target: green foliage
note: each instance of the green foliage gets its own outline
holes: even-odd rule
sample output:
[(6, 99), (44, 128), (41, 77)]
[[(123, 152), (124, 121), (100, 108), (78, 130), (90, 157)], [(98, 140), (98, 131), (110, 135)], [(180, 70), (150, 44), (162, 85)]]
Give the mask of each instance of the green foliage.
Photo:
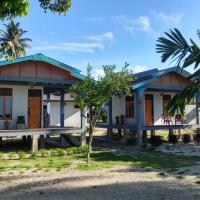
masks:
[[(189, 77), (192, 82), (194, 83), (189, 84), (184, 90), (173, 97), (170, 103), (166, 106), (166, 111), (168, 111), (170, 115), (174, 115), (176, 111), (181, 112), (182, 116), (184, 113), (185, 105), (190, 102), (196, 93), (200, 91), (200, 69), (198, 68), (200, 63), (200, 49), (198, 45), (191, 39), (190, 40), (190, 44), (189, 44), (178, 29), (173, 29), (175, 30), (170, 30), (168, 34), (166, 31), (166, 37), (162, 37), (158, 38), (156, 46), (156, 51), (161, 54), (161, 58), (162, 62), (166, 62), (167, 60), (172, 59), (172, 62), (176, 61), (176, 64), (178, 67), (185, 68), (189, 66), (194, 65), (194, 70), (197, 70)], [(200, 38), (200, 31), (198, 31), (198, 35)]]
[(40, 4), (40, 5), (45, 11), (45, 13), (48, 9), (49, 10), (54, 13), (65, 14), (65, 16), (67, 12), (72, 5), (72, 4), (71, 0), (39, 0)]
[(1, 1), (0, 12), (0, 18), (1, 20), (13, 18), (19, 16), (24, 16), (28, 15), (28, 13), (30, 6), (30, 1), (28, 0), (3, 0)]
[[(30, 7), (31, 5), (30, 0), (1, 0), (0, 13), (0, 18), (1, 20), (10, 19), (17, 17), (26, 16), (29, 14)], [(41, 7), (42, 8), (43, 8), (45, 12), (48, 10), (49, 10), (54, 13), (63, 14), (65, 15), (71, 6), (72, 4), (71, 0), (38, 0)]]
[(23, 151), (19, 151), (18, 154), (19, 159), (23, 159), (26, 158), (26, 153)]
[(6, 31), (0, 30), (0, 58), (4, 57), (8, 60), (13, 60), (22, 56), (26, 55), (26, 53), (25, 49), (29, 47), (30, 47), (29, 42), (31, 42), (31, 39), (27, 38), (23, 38), (23, 36), (27, 31), (24, 30), (20, 28), (20, 23), (14, 23), (14, 22), (12, 19), (9, 24), (4, 24)]
[(114, 65), (104, 65), (103, 68), (105, 76), (104, 77), (100, 77), (97, 81), (95, 81), (91, 74), (92, 70), (91, 66), (88, 66), (88, 75), (86, 79), (82, 82), (80, 82), (73, 86), (70, 91), (71, 94), (74, 99), (75, 103), (82, 109), (86, 108), (84, 107), (90, 107), (88, 108), (94, 107), (98, 112), (106, 102), (112, 99), (112, 96), (116, 95), (127, 94), (125, 95), (130, 95), (130, 89), (129, 84), (134, 81), (134, 78), (129, 69), (128, 71), (128, 64), (126, 63), (122, 70), (118, 72), (114, 71), (116, 70), (116, 66)]

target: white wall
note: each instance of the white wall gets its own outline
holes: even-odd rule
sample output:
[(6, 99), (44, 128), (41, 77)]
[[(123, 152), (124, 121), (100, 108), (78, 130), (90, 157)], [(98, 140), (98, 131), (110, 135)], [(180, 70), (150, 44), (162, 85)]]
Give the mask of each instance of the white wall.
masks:
[[(123, 115), (126, 116), (126, 103), (125, 99), (126, 97), (125, 95), (122, 95), (118, 96), (114, 96), (112, 99), (112, 118), (113, 124), (116, 124), (116, 117), (119, 116)], [(135, 124), (135, 118), (126, 118), (125, 116), (125, 123), (130, 124)], [(136, 107), (135, 108), (136, 110)], [(136, 116), (136, 113), (135, 114)]]
[[(154, 108), (154, 123), (155, 125), (159, 125), (164, 124), (162, 117), (163, 111), (163, 95), (171, 95), (172, 98), (176, 93), (174, 92), (152, 92), (146, 91), (145, 94), (153, 94)], [(112, 107), (113, 117), (112, 115), (113, 124), (116, 124), (116, 116), (124, 115), (125, 116), (126, 115), (125, 100), (125, 96), (123, 95), (121, 96), (114, 96), (112, 100)], [(191, 124), (195, 124), (196, 122), (196, 120), (195, 105), (187, 105), (185, 111), (185, 118), (187, 119), (187, 123)], [(137, 107), (136, 101), (136, 97), (135, 99), (135, 118), (127, 118), (126, 121), (127, 124), (132, 124), (133, 126), (136, 122), (136, 105)], [(143, 98), (143, 116), (144, 116), (143, 120), (145, 121), (145, 102)]]
[[(64, 111), (65, 117), (65, 126), (68, 127), (81, 127), (81, 122), (80, 109), (74, 108), (74, 103), (72, 102), (65, 102), (65, 107)], [(60, 102), (51, 102), (50, 105), (50, 126), (60, 126)]]
[[(30, 89), (30, 86), (6, 85), (0, 84), (0, 88), (12, 88), (13, 93), (12, 102), (12, 120), (9, 120), (10, 124), (10, 129), (15, 129), (16, 127), (16, 123), (18, 115), (19, 116), (25, 116), (26, 128), (28, 124), (28, 89)], [(4, 121), (6, 120), (0, 120), (0, 129), (4, 129)], [(36, 89), (42, 89), (43, 91), (43, 87), (37, 87), (39, 86), (33, 88)], [(41, 113), (41, 118), (42, 116), (42, 111)], [(41, 124), (42, 126), (42, 121)]]

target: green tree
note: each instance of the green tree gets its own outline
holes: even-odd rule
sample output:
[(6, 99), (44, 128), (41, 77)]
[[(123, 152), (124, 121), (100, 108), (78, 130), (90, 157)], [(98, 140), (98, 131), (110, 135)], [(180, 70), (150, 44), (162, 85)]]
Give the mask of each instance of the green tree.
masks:
[(26, 31), (20, 28), (20, 23), (14, 23), (14, 21), (12, 19), (9, 24), (6, 24), (4, 25), (6, 29), (5, 31), (1, 30), (0, 31), (0, 58), (4, 57), (8, 60), (13, 60), (20, 57), (25, 55), (26, 54), (26, 50), (24, 50), (28, 47), (30, 47), (29, 44), (32, 40), (28, 38), (23, 38), (24, 34), (28, 31)]
[(91, 74), (92, 70), (92, 66), (88, 66), (88, 74), (86, 79), (82, 82), (76, 84), (69, 90), (76, 104), (81, 108), (83, 118), (86, 114), (82, 111), (86, 108), (88, 108), (90, 112), (89, 122), (90, 126), (89, 131), (89, 145), (87, 157), (88, 164), (90, 164), (90, 154), (92, 150), (92, 144), (93, 134), (96, 124), (98, 118), (104, 105), (111, 100), (114, 95), (119, 95), (123, 94), (130, 95), (130, 89), (129, 84), (135, 80), (129, 69), (128, 71), (128, 64), (125, 64), (121, 71), (117, 72), (115, 71), (116, 69), (115, 65), (107, 65), (103, 66), (104, 73), (104, 77), (100, 77), (96, 82)]
[[(178, 93), (175, 95), (167, 106), (166, 109), (169, 113), (169, 114), (174, 115), (177, 111), (182, 113), (183, 115), (184, 113), (185, 105), (191, 101), (194, 97), (194, 95), (198, 92), (200, 92), (200, 70), (199, 66), (200, 62), (200, 49), (198, 45), (191, 39), (189, 44), (178, 29), (174, 29), (167, 32), (165, 33), (166, 37), (162, 37), (158, 38), (156, 46), (156, 51), (161, 54), (161, 60), (163, 63), (170, 59), (173, 61), (171, 62), (176, 62), (176, 66), (181, 68), (180, 69), (180, 70), (189, 66), (194, 66), (194, 68), (195, 72), (189, 77), (193, 82), (186, 87), (185, 88), (182, 92)], [(198, 35), (200, 39), (200, 31), (197, 31), (197, 35)]]
[[(1, 0), (0, 5), (0, 18), (1, 20), (14, 18), (20, 16), (26, 16), (29, 14), (29, 10), (31, 5), (30, 0)], [(45, 12), (48, 10), (49, 10), (54, 13), (63, 14), (65, 15), (71, 6), (72, 5), (71, 0), (38, 0), (41, 7), (42, 8), (43, 8)]]

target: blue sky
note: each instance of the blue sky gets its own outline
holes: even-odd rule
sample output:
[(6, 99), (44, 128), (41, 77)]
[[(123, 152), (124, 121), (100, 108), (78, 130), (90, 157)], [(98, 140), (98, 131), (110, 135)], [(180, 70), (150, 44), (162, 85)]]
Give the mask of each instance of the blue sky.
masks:
[(29, 31), (27, 35), (33, 40), (32, 44), (32, 48), (28, 50), (28, 54), (41, 53), (66, 63), (80, 69), (85, 73), (88, 62), (92, 64), (96, 75), (102, 73), (101, 65), (106, 64), (116, 64), (118, 68), (121, 68), (125, 62), (129, 63), (131, 68), (136, 72), (157, 67), (162, 69), (174, 65), (170, 63), (164, 64), (160, 63), (160, 56), (155, 53), (155, 47), (156, 39), (169, 29), (175, 27), (179, 28), (184, 35), (189, 39), (191, 37), (198, 41), (196, 34), (196, 30), (200, 27), (199, 21), (200, 17), (200, 0), (122, 0), (73, 0), (73, 5), (66, 16), (61, 16), (50, 13), (45, 14), (38, 4), (38, 1), (32, 0), (32, 5), (29, 16), (16, 19), (16, 21), (20, 21), (23, 28)]

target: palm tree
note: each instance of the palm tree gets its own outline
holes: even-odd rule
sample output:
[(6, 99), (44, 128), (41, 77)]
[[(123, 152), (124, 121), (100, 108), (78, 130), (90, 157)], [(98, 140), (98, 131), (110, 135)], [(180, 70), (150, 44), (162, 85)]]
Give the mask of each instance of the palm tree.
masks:
[[(185, 105), (193, 99), (195, 94), (200, 92), (200, 66), (199, 68), (200, 60), (200, 48), (191, 38), (189, 44), (178, 29), (174, 29), (167, 32), (165, 33), (166, 37), (162, 37), (158, 38), (156, 46), (156, 51), (161, 54), (161, 60), (163, 63), (170, 59), (173, 61), (171, 62), (176, 62), (176, 66), (182, 68), (182, 69), (187, 67), (193, 65), (195, 71), (189, 78), (194, 82), (190, 84), (181, 92), (176, 94), (169, 104), (167, 105), (166, 110), (170, 113), (168, 114), (174, 115), (176, 111), (180, 111), (183, 115), (184, 111)], [(198, 29), (197, 34), (200, 39), (200, 32)]]
[(22, 56), (26, 55), (26, 53), (25, 49), (29, 47), (30, 48), (29, 42), (33, 41), (32, 40), (28, 38), (23, 38), (23, 36), (27, 31), (24, 30), (20, 28), (20, 23), (14, 23), (14, 22), (12, 19), (9, 24), (4, 24), (6, 31), (0, 30), (0, 58), (4, 58), (3, 57), (7, 60), (13, 60)]

